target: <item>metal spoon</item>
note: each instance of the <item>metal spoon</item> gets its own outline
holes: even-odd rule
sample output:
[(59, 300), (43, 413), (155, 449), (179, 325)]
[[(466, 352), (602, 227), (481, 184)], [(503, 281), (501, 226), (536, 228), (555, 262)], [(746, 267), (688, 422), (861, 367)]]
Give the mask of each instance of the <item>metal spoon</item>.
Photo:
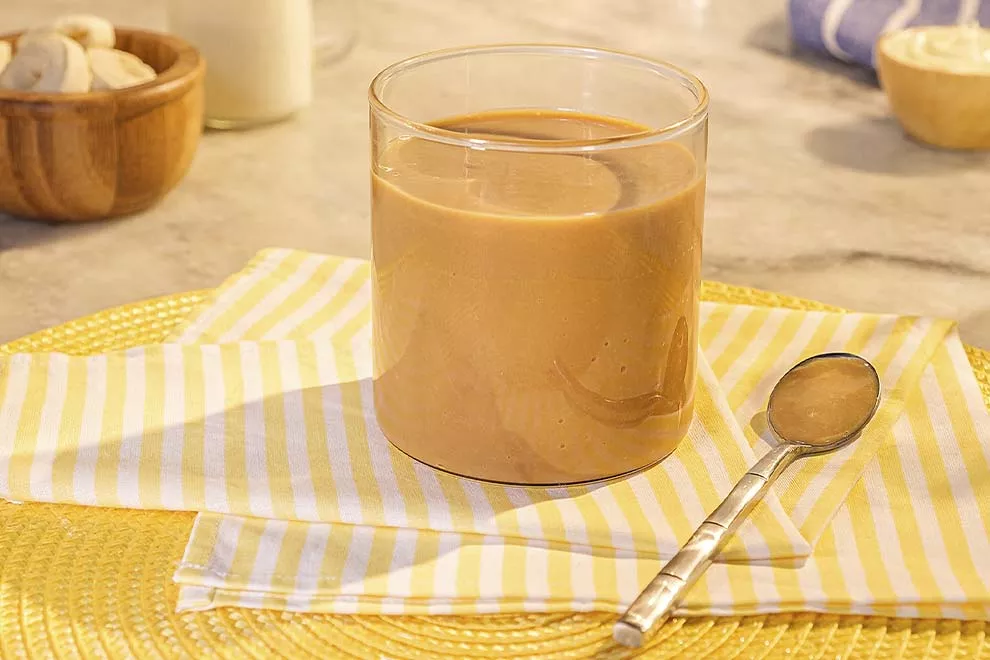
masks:
[(827, 353), (808, 358), (790, 369), (775, 386), (770, 396), (767, 414), (768, 426), (780, 443), (762, 457), (737, 483), (723, 501), (697, 529), (691, 537), (641, 593), (613, 627), (613, 638), (620, 645), (636, 648), (642, 645), (645, 634), (664, 620), (701, 575), (755, 505), (760, 501), (778, 475), (797, 458), (832, 452), (854, 441), (874, 415), (880, 403), (880, 382), (877, 372), (867, 360), (849, 353)]

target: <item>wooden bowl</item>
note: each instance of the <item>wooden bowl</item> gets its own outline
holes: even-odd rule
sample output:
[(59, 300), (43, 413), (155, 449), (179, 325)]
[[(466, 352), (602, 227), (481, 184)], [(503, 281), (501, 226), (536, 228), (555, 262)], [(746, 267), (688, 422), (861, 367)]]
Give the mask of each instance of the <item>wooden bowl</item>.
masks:
[[(117, 48), (139, 56), (159, 74), (156, 80), (128, 89), (69, 94), (57, 94), (0, 90), (0, 212), (30, 218), (60, 221), (83, 221), (113, 217), (137, 212), (155, 204), (182, 179), (189, 167), (202, 132), (205, 61), (193, 47), (175, 36), (139, 30), (117, 29)], [(14, 43), (20, 34), (7, 34), (0, 38)]]
[(893, 35), (886, 35), (879, 40), (876, 47), (877, 70), (881, 85), (886, 93), (894, 113), (907, 133), (920, 141), (940, 147), (954, 149), (990, 149), (990, 74), (971, 72), (962, 73), (926, 67), (896, 58), (885, 49), (885, 43)]

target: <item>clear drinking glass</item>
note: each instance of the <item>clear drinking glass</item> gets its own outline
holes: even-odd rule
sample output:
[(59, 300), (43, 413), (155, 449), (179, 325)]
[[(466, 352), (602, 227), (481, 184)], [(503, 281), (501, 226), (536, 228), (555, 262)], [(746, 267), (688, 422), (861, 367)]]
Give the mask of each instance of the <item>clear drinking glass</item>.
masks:
[(535, 485), (578, 483), (613, 477), (654, 464), (672, 451), (685, 434), (693, 414), (707, 136), (707, 92), (697, 77), (668, 64), (617, 52), (562, 46), (508, 45), (429, 53), (395, 64), (378, 75), (371, 85), (374, 394), (378, 421), (389, 440), (402, 451), (430, 465), (463, 476), (499, 482)]

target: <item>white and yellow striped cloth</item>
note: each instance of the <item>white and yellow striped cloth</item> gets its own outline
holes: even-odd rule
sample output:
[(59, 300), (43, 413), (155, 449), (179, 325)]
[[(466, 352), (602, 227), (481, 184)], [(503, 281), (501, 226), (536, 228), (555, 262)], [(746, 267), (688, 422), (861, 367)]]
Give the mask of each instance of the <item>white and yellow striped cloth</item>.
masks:
[(18, 499), (202, 510), (179, 569), (180, 609), (235, 605), (340, 612), (459, 612), (622, 608), (767, 445), (755, 423), (776, 378), (801, 357), (826, 350), (851, 350), (875, 362), (886, 391), (879, 417), (857, 444), (829, 458), (813, 459), (791, 469), (721, 559), (694, 591), (682, 609), (688, 613), (732, 613), (804, 609), (986, 618), (990, 580), (990, 443), (986, 412), (952, 324), (924, 319), (704, 305), (698, 423), (673, 457), (648, 472), (606, 487), (540, 490), (487, 486), (438, 474), (391, 450), (374, 423), (367, 380), (370, 375), (368, 265), (363, 262), (271, 249), (219, 289), (214, 300), (173, 343), (94, 358), (15, 356), (0, 365), (0, 496)]

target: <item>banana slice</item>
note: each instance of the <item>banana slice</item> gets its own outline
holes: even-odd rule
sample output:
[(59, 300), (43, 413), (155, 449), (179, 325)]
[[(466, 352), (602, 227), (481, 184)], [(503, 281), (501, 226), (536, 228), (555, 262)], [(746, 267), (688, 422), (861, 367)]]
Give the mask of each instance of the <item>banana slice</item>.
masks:
[(112, 23), (106, 19), (92, 15), (78, 14), (60, 17), (51, 25), (54, 30), (75, 40), (87, 48), (113, 48), (115, 44), (115, 31)]
[(11, 42), (0, 40), (0, 75), (2, 73), (12, 58), (12, 47)]
[(68, 15), (58, 18), (51, 25), (31, 29), (23, 33), (16, 43), (18, 49), (30, 41), (45, 36), (54, 32), (68, 37), (78, 42), (85, 47), (98, 47), (113, 48), (115, 44), (115, 30), (112, 24), (106, 19), (96, 16), (78, 14), (80, 15)]
[(34, 28), (26, 31), (21, 34), (16, 43), (14, 50), (15, 53), (24, 47), (29, 42), (35, 40), (42, 39), (53, 34), (60, 34), (49, 27), (43, 28)]
[(46, 35), (36, 35), (19, 45), (13, 58), (0, 75), (0, 88), (50, 93), (55, 92), (89, 92), (92, 78), (85, 50), (75, 41), (61, 34), (50, 33)]
[(99, 90), (120, 89), (140, 85), (155, 79), (157, 74), (154, 69), (133, 54), (118, 50), (106, 48), (90, 48), (88, 51), (89, 65), (93, 73), (92, 90)]

